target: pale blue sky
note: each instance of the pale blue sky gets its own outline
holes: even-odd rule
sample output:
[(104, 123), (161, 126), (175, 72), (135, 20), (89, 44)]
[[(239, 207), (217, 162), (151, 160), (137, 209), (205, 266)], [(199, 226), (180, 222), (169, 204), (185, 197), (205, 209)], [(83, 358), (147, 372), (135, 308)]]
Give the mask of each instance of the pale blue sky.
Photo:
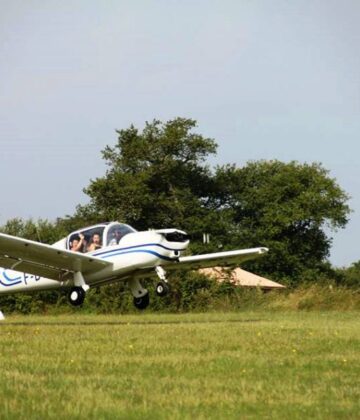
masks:
[(53, 218), (73, 212), (76, 204), (87, 200), (82, 191), (92, 177), (102, 176), (105, 169), (99, 151), (116, 140), (115, 129), (128, 127), (131, 122), (139, 126), (154, 118), (166, 120), (179, 115), (198, 119), (200, 133), (213, 137), (219, 144), (219, 155), (212, 163), (234, 162), (240, 165), (251, 159), (273, 159), (323, 162), (344, 189), (352, 196), (351, 205), (354, 210), (348, 227), (335, 235), (331, 261), (338, 265), (345, 265), (360, 259), (358, 240), (360, 233), (360, 24), (360, 4), (359, 0), (245, 1), (240, 0), (202, 1), (139, 0), (135, 1), (70, 1), (0, 0), (0, 181), (1, 191), (0, 224), (13, 217)]

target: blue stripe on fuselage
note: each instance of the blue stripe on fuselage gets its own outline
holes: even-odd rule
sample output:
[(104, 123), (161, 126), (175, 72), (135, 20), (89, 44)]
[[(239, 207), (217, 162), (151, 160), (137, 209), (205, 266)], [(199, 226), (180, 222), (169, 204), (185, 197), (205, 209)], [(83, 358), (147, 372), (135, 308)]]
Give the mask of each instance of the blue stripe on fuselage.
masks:
[(3, 283), (5, 282), (1, 281), (1, 275), (0, 278), (0, 284), (7, 287), (20, 284), (22, 283), (22, 277), (20, 276), (12, 279), (6, 274), (6, 270), (3, 270), (3, 274), (2, 272), (5, 281), (9, 282), (7, 283)]
[(161, 244), (155, 243), (150, 243), (146, 244), (143, 244), (137, 245), (121, 248), (117, 248), (105, 251), (94, 253), (91, 255), (96, 256), (106, 255), (111, 253), (120, 251), (124, 251), (137, 248), (144, 247), (155, 246), (160, 247), (166, 250), (173, 251), (181, 251), (184, 249), (175, 249), (167, 247)]
[(135, 250), (122, 252), (121, 250), (116, 250), (120, 252), (112, 253), (109, 255), (103, 255), (101, 258), (103, 259), (112, 257), (118, 255), (123, 255), (133, 253), (146, 253), (151, 254), (161, 259), (168, 261), (176, 261), (176, 258), (172, 258), (165, 256), (162, 255), (154, 251), (143, 249), (141, 250)]

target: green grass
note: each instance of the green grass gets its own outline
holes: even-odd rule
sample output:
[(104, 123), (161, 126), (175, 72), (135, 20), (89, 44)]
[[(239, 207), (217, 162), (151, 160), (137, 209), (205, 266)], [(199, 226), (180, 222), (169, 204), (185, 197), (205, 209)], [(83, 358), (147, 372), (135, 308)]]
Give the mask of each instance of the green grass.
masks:
[(93, 419), (125, 418), (123, 419), (246, 418), (302, 419), (307, 418), (360, 418), (360, 312), (254, 312), (246, 311), (238, 313), (215, 313), (172, 315), (143, 314), (122, 316), (71, 315), (53, 316), (12, 316), (0, 325), (0, 380), (0, 419), (80, 418)]

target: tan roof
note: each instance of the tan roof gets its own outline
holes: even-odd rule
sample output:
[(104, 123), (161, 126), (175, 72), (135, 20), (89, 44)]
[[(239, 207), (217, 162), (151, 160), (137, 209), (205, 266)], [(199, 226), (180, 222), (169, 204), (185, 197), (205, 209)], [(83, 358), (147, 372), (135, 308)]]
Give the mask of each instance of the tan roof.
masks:
[(229, 280), (233, 283), (239, 286), (248, 287), (259, 287), (263, 289), (274, 289), (285, 288), (285, 286), (273, 281), (249, 272), (239, 268), (237, 268), (231, 271), (224, 269), (220, 267), (215, 267), (213, 268), (208, 268), (200, 269), (199, 272), (208, 276), (214, 277), (219, 281)]

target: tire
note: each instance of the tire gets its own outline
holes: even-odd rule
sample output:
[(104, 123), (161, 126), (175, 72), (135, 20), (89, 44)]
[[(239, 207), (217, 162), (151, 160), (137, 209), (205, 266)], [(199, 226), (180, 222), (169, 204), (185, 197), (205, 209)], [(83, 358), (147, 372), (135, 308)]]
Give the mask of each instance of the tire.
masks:
[(73, 287), (70, 291), (68, 295), (68, 299), (70, 304), (73, 306), (79, 306), (83, 304), (85, 297), (86, 294), (84, 290), (80, 287)]
[(133, 302), (135, 307), (140, 310), (143, 310), (147, 308), (150, 302), (149, 293), (146, 293), (144, 296), (140, 297), (134, 297), (134, 298)]
[(163, 297), (167, 295), (169, 293), (170, 289), (168, 284), (162, 281), (163, 282), (159, 282), (156, 286), (156, 294), (161, 297)]

